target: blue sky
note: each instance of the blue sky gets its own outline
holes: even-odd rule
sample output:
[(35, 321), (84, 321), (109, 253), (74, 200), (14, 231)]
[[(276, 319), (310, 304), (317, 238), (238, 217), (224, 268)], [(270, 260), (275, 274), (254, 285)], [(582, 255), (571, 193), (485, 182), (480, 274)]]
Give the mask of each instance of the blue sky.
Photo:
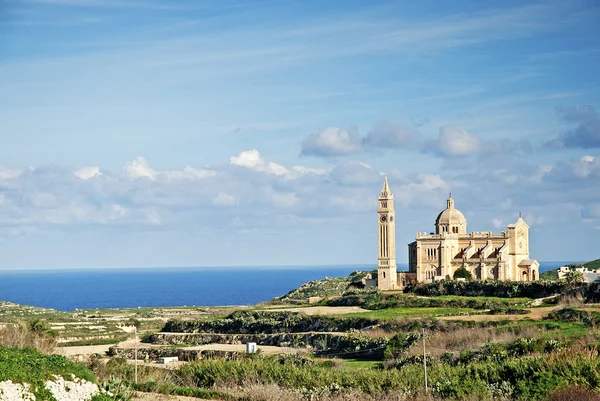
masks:
[(600, 101), (600, 7), (596, 1), (518, 2), (258, 1), (21, 0), (3, 2), (0, 19), (0, 268), (86, 268), (101, 267), (376, 263), (376, 199), (385, 172), (396, 197), (398, 262), (407, 261), (406, 246), (418, 231), (429, 231), (450, 190), (468, 220), (468, 231), (501, 231), (521, 213), (531, 226), (531, 256), (540, 260), (585, 260), (600, 257)]

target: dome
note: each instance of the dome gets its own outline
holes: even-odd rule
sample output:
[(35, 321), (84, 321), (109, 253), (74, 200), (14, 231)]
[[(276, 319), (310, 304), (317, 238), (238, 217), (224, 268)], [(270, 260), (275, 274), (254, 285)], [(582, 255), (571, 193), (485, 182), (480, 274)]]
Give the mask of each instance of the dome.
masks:
[(463, 214), (459, 210), (454, 208), (454, 199), (450, 196), (447, 201), (447, 208), (440, 213), (437, 218), (435, 223), (436, 227), (436, 232), (439, 234), (444, 232), (453, 233), (459, 233), (461, 234), (466, 233), (466, 219)]
[(457, 209), (446, 209), (441, 212), (438, 216), (436, 220), (436, 224), (450, 224), (455, 225), (462, 224), (466, 224), (466, 219), (462, 213)]

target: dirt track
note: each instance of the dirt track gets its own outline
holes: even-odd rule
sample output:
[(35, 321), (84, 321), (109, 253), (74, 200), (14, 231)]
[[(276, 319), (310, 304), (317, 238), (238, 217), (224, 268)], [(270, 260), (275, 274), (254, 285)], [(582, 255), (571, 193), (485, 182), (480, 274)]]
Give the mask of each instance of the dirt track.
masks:
[(149, 393), (136, 391), (133, 396), (132, 400), (137, 401), (197, 401), (199, 398), (170, 395), (166, 395), (155, 393)]
[(368, 312), (368, 310), (355, 306), (338, 306), (334, 307), (328, 306), (315, 306), (311, 307), (285, 308), (270, 308), (266, 310), (271, 311), (284, 311), (299, 312), (303, 313), (307, 315), (332, 315), (352, 313), (359, 312)]

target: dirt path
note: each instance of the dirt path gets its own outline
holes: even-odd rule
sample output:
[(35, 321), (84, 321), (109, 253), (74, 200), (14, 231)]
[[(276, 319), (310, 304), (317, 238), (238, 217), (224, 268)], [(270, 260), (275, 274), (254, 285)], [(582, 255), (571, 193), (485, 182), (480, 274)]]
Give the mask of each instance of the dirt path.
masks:
[(78, 355), (87, 356), (95, 354), (99, 354), (104, 355), (110, 348), (116, 344), (110, 344), (108, 345), (80, 346), (57, 347), (54, 353), (65, 356), (74, 356)]
[(133, 396), (131, 400), (138, 401), (198, 401), (198, 398), (192, 397), (179, 396), (171, 395), (166, 395), (155, 393), (149, 393), (136, 391)]
[(360, 312), (368, 312), (368, 310), (355, 306), (340, 306), (336, 307), (328, 306), (316, 306), (312, 307), (305, 307), (283, 308), (270, 308), (265, 310), (272, 311), (283, 311), (300, 312), (309, 315), (334, 315), (351, 313)]

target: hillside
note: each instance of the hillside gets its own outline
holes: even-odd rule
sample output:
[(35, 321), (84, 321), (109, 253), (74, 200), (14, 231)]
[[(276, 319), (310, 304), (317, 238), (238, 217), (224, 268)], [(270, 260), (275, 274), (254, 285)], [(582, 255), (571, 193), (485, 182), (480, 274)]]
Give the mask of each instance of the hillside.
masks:
[(596, 259), (596, 260), (586, 262), (581, 264), (582, 267), (585, 267), (591, 270), (600, 269), (600, 259)]
[(313, 280), (308, 282), (280, 297), (275, 298), (274, 301), (281, 301), (285, 302), (292, 301), (305, 300), (311, 297), (332, 297), (341, 296), (344, 292), (353, 287), (357, 288), (362, 287), (362, 279), (368, 272), (355, 271), (347, 277), (336, 277), (332, 278), (326, 277), (320, 280)]
[[(600, 269), (600, 259), (590, 261), (579, 264), (570, 264), (566, 265), (572, 270), (582, 267), (592, 270)], [(558, 269), (553, 269), (545, 272), (540, 273), (540, 280), (558, 280)]]

